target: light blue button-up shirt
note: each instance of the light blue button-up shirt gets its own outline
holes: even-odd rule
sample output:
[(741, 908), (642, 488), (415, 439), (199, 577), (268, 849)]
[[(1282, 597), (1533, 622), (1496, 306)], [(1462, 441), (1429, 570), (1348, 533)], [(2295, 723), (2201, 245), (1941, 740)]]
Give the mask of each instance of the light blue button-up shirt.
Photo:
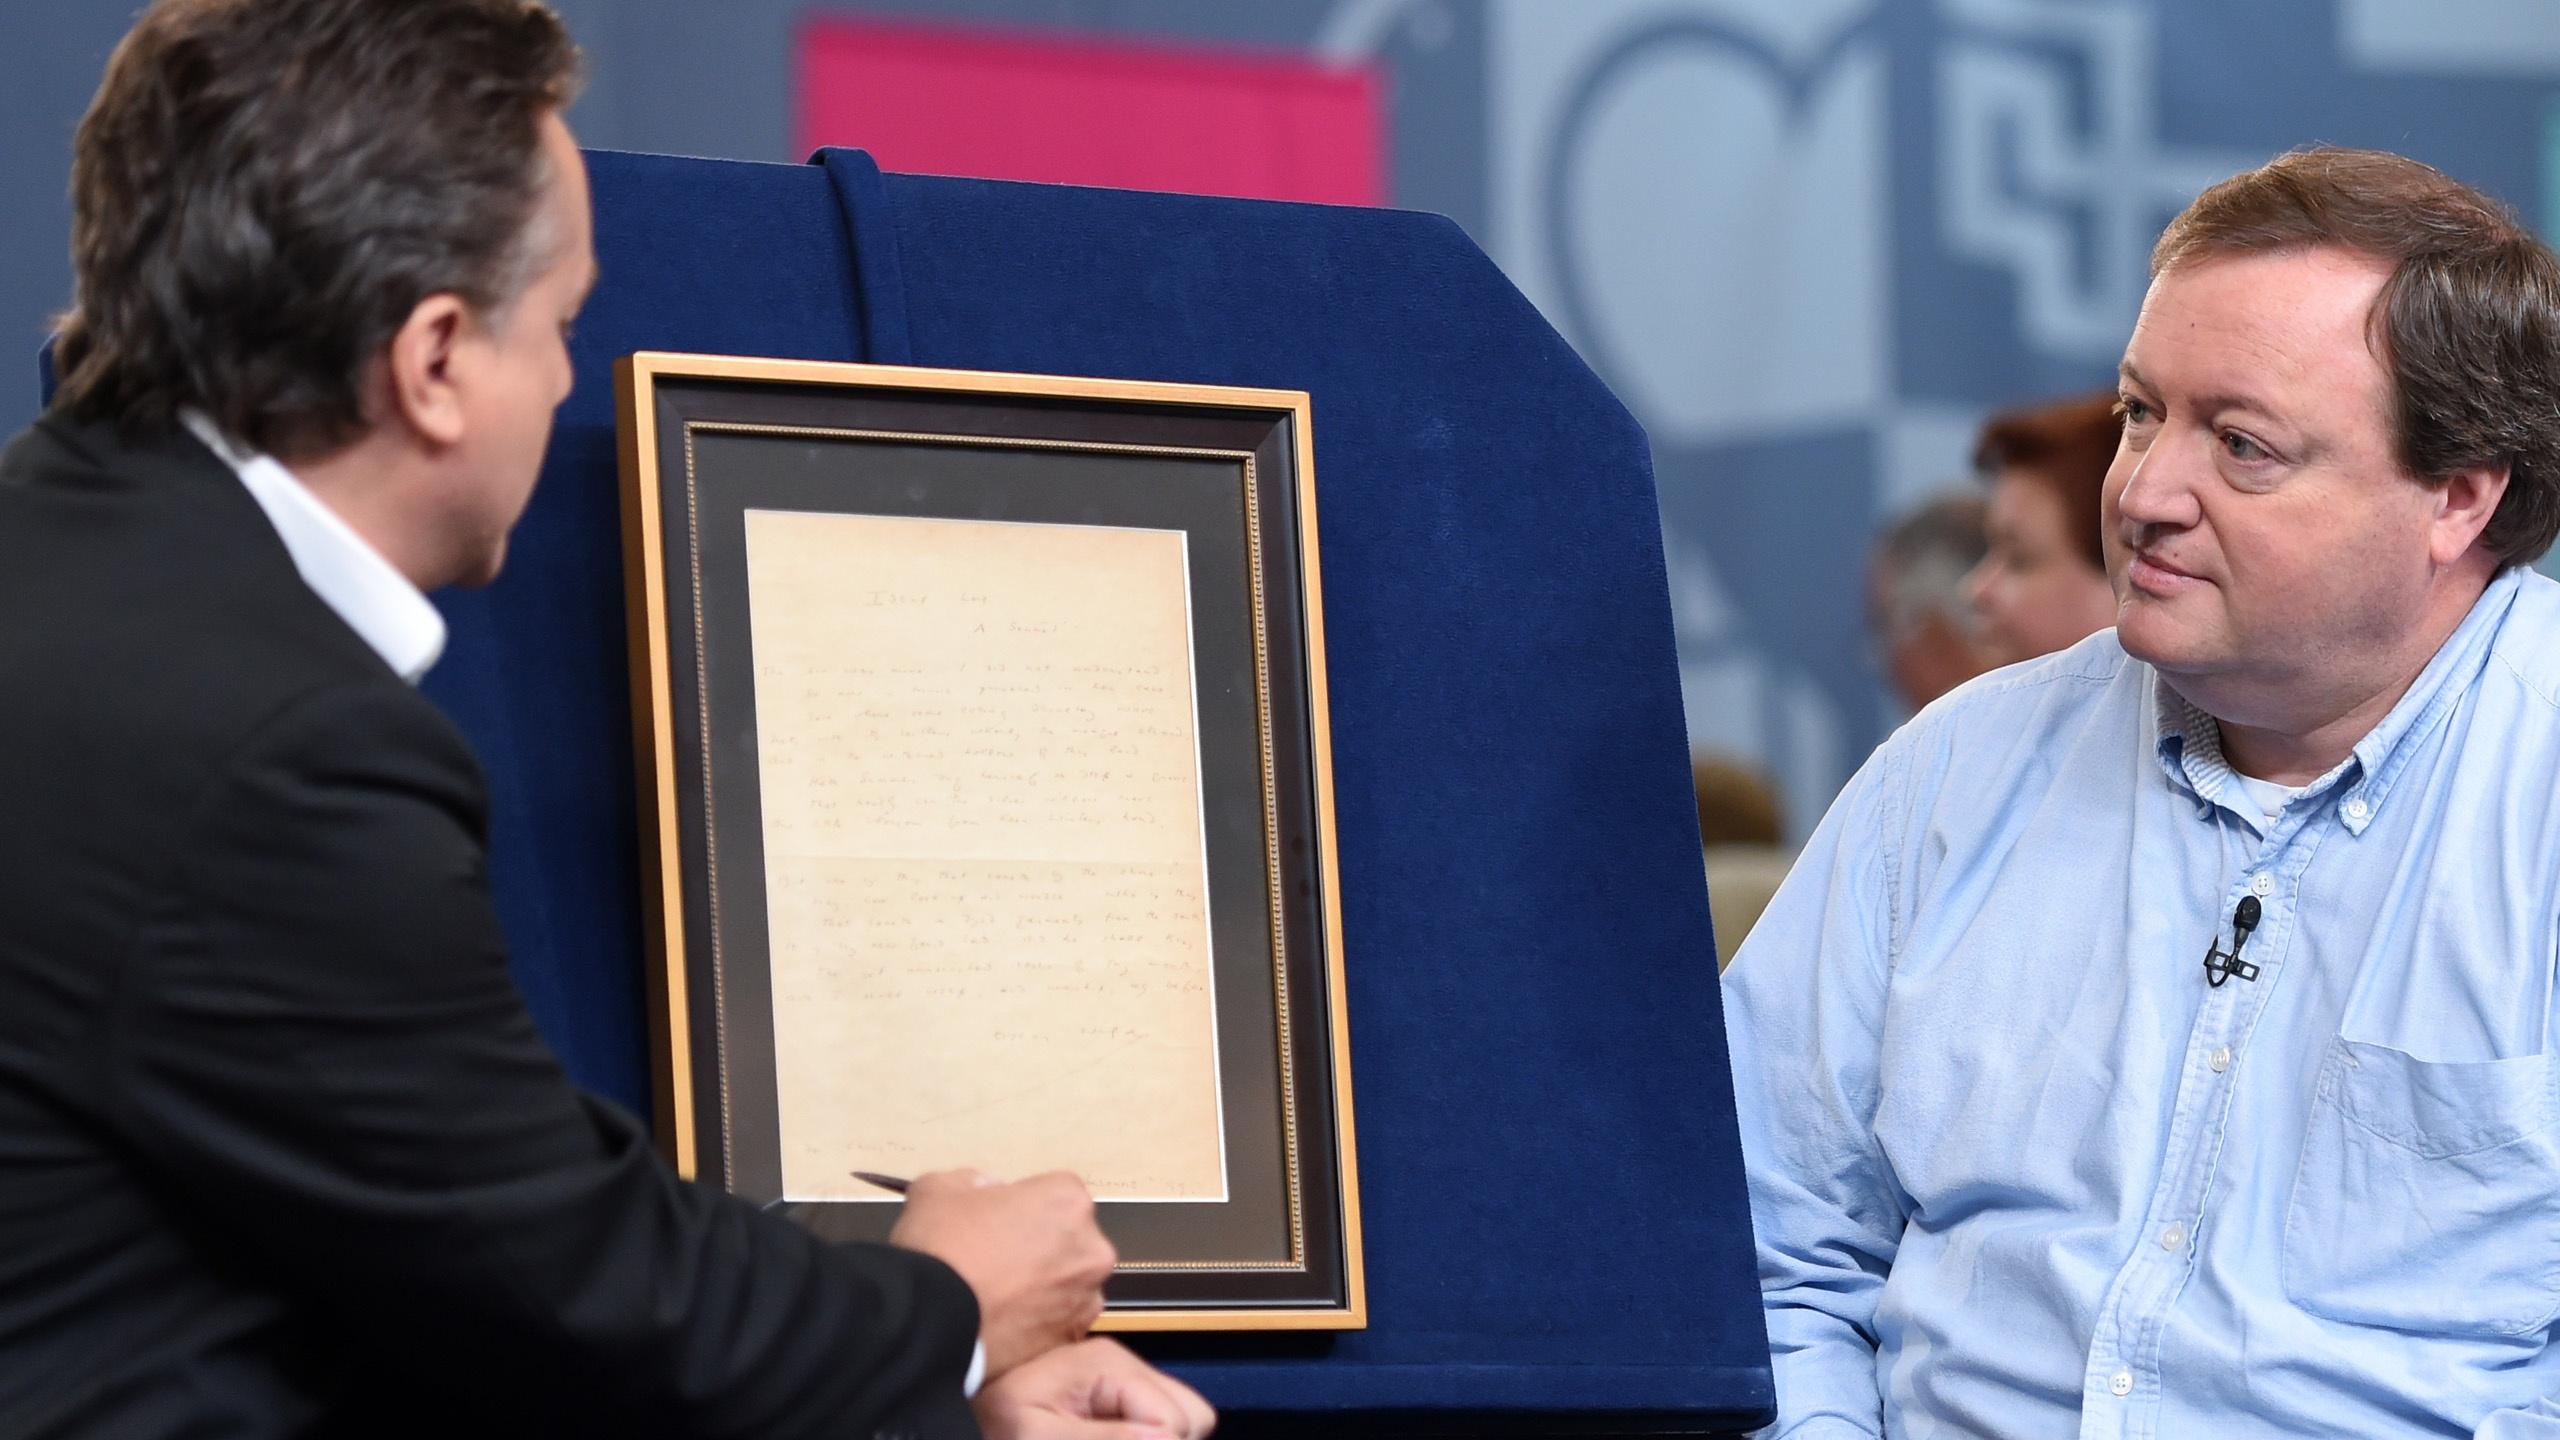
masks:
[[(2067, 652), (1982, 678), (1933, 705), (1881, 746), (1839, 798), (1726, 975), (1726, 1008), (1781, 1417), (1769, 1436), (2048, 1437), (2560, 1437), (2560, 1072), (2554, 960), (2560, 953), (2560, 582), (2513, 570), (2496, 580), (2406, 695), (2342, 764), (2269, 819), (2220, 756), (2219, 731), (2104, 632)], [(2257, 976), (2207, 984), (2208, 943), (2229, 951), (2242, 898), (2257, 898), (2260, 918), (2239, 952)]]

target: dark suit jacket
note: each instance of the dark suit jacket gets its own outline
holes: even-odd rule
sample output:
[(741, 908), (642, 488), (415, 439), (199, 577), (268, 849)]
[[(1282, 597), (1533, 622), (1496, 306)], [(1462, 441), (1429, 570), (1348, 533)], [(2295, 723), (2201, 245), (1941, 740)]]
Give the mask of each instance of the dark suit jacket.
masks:
[(941, 1262), (889, 1247), (837, 1246), (669, 1172), (631, 1118), (566, 1082), (514, 991), (484, 879), (484, 784), (462, 738), (303, 585), (283, 545), (235, 474), (183, 432), (135, 438), (49, 416), (0, 454), (0, 1437), (270, 1437), (320, 1435), (974, 1436), (960, 1391), (979, 1318), (970, 1290)]

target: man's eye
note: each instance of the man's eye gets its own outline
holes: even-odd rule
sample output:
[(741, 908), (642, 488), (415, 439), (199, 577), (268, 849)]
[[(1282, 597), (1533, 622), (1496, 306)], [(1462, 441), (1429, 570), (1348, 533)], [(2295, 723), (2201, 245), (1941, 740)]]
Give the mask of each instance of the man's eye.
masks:
[(2116, 413), (2127, 425), (2146, 422), (2151, 416), (2150, 408), (2144, 401), (2129, 395), (2120, 395), (2115, 406)]
[(2237, 432), (2224, 432), (2222, 442), (2225, 449), (2234, 459), (2252, 463), (2270, 458), (2269, 453), (2248, 437)]

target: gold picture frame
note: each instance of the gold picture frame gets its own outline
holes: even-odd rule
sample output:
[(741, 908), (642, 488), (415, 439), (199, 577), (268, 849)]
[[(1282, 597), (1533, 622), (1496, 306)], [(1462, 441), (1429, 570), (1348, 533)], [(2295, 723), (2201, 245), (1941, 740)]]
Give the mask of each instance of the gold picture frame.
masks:
[[(1051, 1075), (1072, 1070), (1109, 1098), (1075, 1113), (1113, 1112), (1121, 1085), (1179, 1102), (1146, 1106), (1146, 1138), (1101, 1121), (1082, 1143), (1125, 1157), (1099, 1208), (1123, 1259), (1101, 1328), (1127, 1331), (1360, 1329), (1365, 1316), (1309, 398), (1299, 391), (644, 352), (617, 367), (628, 616), (659, 1141), (681, 1172), (791, 1211), (822, 1234), (876, 1239), (895, 1212), (836, 1177), (852, 1162), (881, 1152), (941, 1163), (939, 1129), (902, 1112), (869, 1130), (839, 1115), (913, 1083), (1005, 1144), (1036, 1150), (1049, 1131), (1010, 1114), (990, 1073), (1057, 1105)], [(1120, 649), (1152, 644), (1150, 676), (1186, 679), (1099, 691), (1065, 678), (978, 687), (991, 741), (972, 770), (895, 769), (842, 740), (847, 722), (943, 736), (949, 666), (1048, 657), (1062, 643), (1101, 663), (1022, 664), (1004, 673), (1137, 674)], [(920, 923), (970, 949), (969, 979), (929, 988), (898, 978), (906, 944), (807, 939), (907, 935)], [(1066, 877), (1162, 876), (1142, 899), (1166, 924), (1110, 933)], [(1066, 713), (1086, 716), (1076, 744), (1142, 752), (1129, 769), (1011, 770), (1007, 743), (1046, 757)], [(1037, 861), (952, 861), (951, 836), (994, 818), (1054, 849)], [(1080, 955), (1078, 977), (1021, 1000), (1026, 932)], [(832, 808), (841, 795), (858, 815), (933, 833), (940, 847), (892, 854)], [(1035, 1017), (1019, 1047), (979, 1019), (1001, 1003)], [(1049, 786), (1038, 805), (971, 786), (998, 774)], [(980, 613), (1032, 639), (965, 641), (957, 624)], [(1097, 1025), (1062, 1007), (1088, 1003), (1165, 1022)], [(1007, 908), (1024, 864), (1038, 864), (1037, 913)], [(947, 906), (891, 866), (938, 865)], [(1136, 847), (1116, 870), (1086, 852), (1105, 837)], [(922, 657), (919, 663), (849, 669), (845, 655)], [(929, 1031), (940, 1074), (899, 1043)], [(1050, 1068), (1003, 1077), (1018, 1053), (1044, 1056)], [(875, 1077), (844, 1096), (830, 1087), (855, 1070)], [(1190, 835), (1201, 862), (1165, 862)]]

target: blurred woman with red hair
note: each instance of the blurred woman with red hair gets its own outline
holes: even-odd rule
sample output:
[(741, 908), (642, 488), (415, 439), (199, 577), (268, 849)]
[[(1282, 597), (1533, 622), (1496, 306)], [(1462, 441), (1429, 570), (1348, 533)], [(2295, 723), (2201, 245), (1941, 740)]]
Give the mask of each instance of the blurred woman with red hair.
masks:
[(1974, 467), (1991, 488), (1986, 520), (1987, 552), (1968, 580), (1968, 594), (1979, 621), (1979, 641), (1993, 663), (2006, 664), (2061, 650), (2116, 622), (2116, 600), (2105, 569), (2100, 521), (2100, 495), (2122, 434), (2112, 391), (2003, 412), (1986, 423), (1975, 448)]

